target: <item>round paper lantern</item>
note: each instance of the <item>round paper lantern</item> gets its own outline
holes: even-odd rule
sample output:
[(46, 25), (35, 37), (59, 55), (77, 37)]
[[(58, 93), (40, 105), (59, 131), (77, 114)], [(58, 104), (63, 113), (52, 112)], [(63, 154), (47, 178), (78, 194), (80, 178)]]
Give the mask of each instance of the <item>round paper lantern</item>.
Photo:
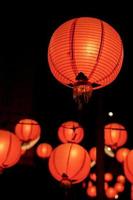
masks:
[(90, 157), (92, 161), (96, 161), (96, 147), (92, 147), (89, 152)]
[(61, 142), (64, 143), (70, 142), (71, 143), (77, 143), (81, 142), (84, 136), (84, 130), (78, 122), (72, 121), (67, 121), (69, 122), (65, 122), (62, 124), (61, 125), (58, 130), (58, 136)]
[(2, 130), (0, 130), (0, 168), (7, 168), (12, 166), (16, 164), (18, 161), (21, 155), (21, 145), (19, 139), (12, 133), (8, 131)]
[(114, 149), (115, 149), (123, 145), (127, 140), (127, 131), (126, 131), (124, 126), (120, 124), (116, 123), (111, 123), (107, 125), (106, 125), (104, 129), (105, 144), (110, 146)]
[(117, 76), (121, 68), (123, 59), (123, 45), (120, 37), (116, 30), (107, 23), (99, 19), (88, 17), (82, 17), (80, 18), (76, 18), (68, 21), (59, 26), (52, 36), (49, 44), (48, 53), (48, 60), (51, 71), (56, 79), (63, 84), (69, 87), (73, 88), (73, 95), (76, 100), (82, 100), (78, 97), (83, 97), (85, 101), (88, 101), (89, 96), (91, 96), (92, 90), (95, 89), (101, 88), (111, 83)]
[(117, 192), (123, 192), (124, 190), (124, 185), (121, 183), (117, 182), (114, 187)]
[(33, 140), (34, 140), (40, 136), (41, 129), (39, 124), (35, 120), (29, 119), (23, 119), (19, 121), (15, 128), (15, 132), (17, 136), (18, 136), (21, 141), (26, 142)]
[(78, 183), (82, 181), (86, 178), (89, 173), (90, 169), (90, 158), (87, 151), (84, 148), (77, 144), (71, 143), (65, 143), (67, 144), (62, 144), (55, 148), (52, 153), (49, 159), (49, 168), (50, 172), (54, 178), (62, 183), (62, 185), (66, 185), (69, 186), (72, 184)]
[(114, 198), (117, 193), (115, 189), (116, 188), (111, 187), (107, 187), (109, 188), (105, 191), (107, 197), (110, 198)]
[(108, 182), (112, 181), (113, 179), (113, 175), (110, 173), (105, 173), (104, 178), (105, 181)]
[(96, 186), (92, 185), (93, 186), (88, 187), (86, 193), (87, 191), (87, 195), (91, 197), (96, 197)]
[(123, 184), (125, 183), (125, 176), (121, 175), (118, 175), (117, 178), (117, 182), (119, 182)]
[(40, 143), (36, 150), (37, 155), (41, 158), (47, 158), (51, 155), (52, 151), (52, 146), (51, 145), (46, 143), (42, 143), (41, 145)]
[(124, 172), (126, 176), (126, 177), (129, 181), (130, 182), (133, 184), (133, 150), (132, 150), (130, 151), (129, 151), (128, 155), (127, 155), (125, 160), (124, 163)]
[(116, 158), (120, 163), (124, 162), (124, 159), (125, 161), (127, 154), (128, 156), (129, 149), (127, 148), (123, 148), (119, 149), (116, 153)]

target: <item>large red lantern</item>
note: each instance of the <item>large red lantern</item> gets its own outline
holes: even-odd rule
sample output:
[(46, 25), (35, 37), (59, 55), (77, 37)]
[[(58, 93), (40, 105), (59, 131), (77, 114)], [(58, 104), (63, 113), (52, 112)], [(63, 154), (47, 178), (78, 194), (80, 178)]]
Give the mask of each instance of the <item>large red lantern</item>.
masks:
[(121, 68), (123, 59), (123, 45), (120, 37), (116, 30), (107, 23), (99, 19), (87, 17), (82, 17), (80, 18), (76, 18), (68, 21), (59, 26), (52, 36), (50, 42), (48, 50), (48, 60), (51, 71), (57, 80), (66, 86), (74, 88), (73, 92), (73, 96), (80, 101), (79, 96), (83, 97), (85, 101), (88, 101), (88, 97), (90, 96), (93, 89), (101, 88), (111, 83), (117, 76)]
[(12, 133), (8, 131), (2, 130), (0, 130), (0, 168), (7, 168), (12, 166), (16, 164), (18, 161), (21, 155), (21, 145), (19, 139)]
[(128, 155), (127, 155), (125, 160), (124, 163), (124, 172), (126, 177), (131, 184), (131, 200), (133, 200), (133, 150), (129, 151)]
[(84, 136), (84, 130), (78, 122), (72, 121), (66, 121), (68, 122), (64, 122), (63, 125), (62, 123), (58, 130), (58, 136), (62, 143), (72, 142), (73, 143), (77, 143), (81, 142)]
[(56, 180), (60, 181), (63, 185), (68, 186), (69, 186), (72, 184), (78, 183), (84, 180), (87, 176), (90, 170), (90, 158), (87, 151), (84, 148), (77, 144), (71, 143), (65, 143), (67, 144), (62, 144), (55, 148), (52, 153), (49, 159), (49, 169), (52, 175)]
[(127, 148), (120, 148), (116, 153), (116, 158), (120, 163), (124, 162), (124, 159), (125, 161), (127, 154), (128, 156), (129, 149)]
[(46, 143), (42, 143), (41, 145), (40, 143), (36, 150), (37, 155), (41, 158), (49, 158), (50, 154), (51, 156), (52, 150), (52, 146), (50, 144)]
[(110, 123), (112, 124), (107, 124), (104, 129), (105, 144), (109, 146), (110, 146), (115, 149), (123, 145), (127, 140), (127, 131), (126, 131), (124, 126), (120, 124), (116, 123)]

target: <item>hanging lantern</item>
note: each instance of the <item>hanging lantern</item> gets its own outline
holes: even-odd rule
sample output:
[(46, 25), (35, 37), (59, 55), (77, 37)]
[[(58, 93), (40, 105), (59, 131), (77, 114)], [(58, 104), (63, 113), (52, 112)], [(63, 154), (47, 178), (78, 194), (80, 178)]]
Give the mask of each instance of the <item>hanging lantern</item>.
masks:
[(121, 68), (123, 59), (123, 45), (120, 37), (116, 30), (107, 23), (99, 19), (87, 17), (82, 17), (70, 20), (62, 24), (53, 34), (51, 38), (48, 50), (48, 60), (51, 71), (57, 80), (63, 84), (69, 87), (73, 88), (73, 96), (76, 101), (80, 104), (83, 102), (88, 102), (89, 99), (93, 90), (104, 87), (112, 82), (117, 76)]
[(133, 185), (133, 150), (132, 150), (130, 151), (129, 151), (128, 155), (127, 155), (125, 160), (124, 163), (124, 172), (126, 176), (126, 177)]
[(8, 168), (14, 165), (18, 162), (21, 155), (21, 145), (19, 139), (12, 133), (8, 131), (2, 130), (0, 130), (0, 168)]
[(105, 192), (107, 197), (110, 199), (115, 198), (116, 194), (117, 194), (116, 189), (112, 187), (108, 187), (108, 188)]
[(94, 181), (96, 181), (97, 177), (95, 173), (90, 173), (90, 179)]
[(67, 142), (74, 143), (80, 143), (82, 140), (84, 136), (84, 130), (78, 122), (72, 121), (67, 121), (69, 122), (65, 122), (62, 124), (61, 125), (58, 130), (58, 136), (61, 142), (64, 143), (69, 143)]
[(96, 147), (92, 147), (89, 152), (90, 157), (92, 161), (96, 161)]
[(124, 162), (124, 159), (125, 161), (127, 154), (128, 156), (129, 149), (127, 148), (123, 148), (119, 149), (116, 153), (116, 158), (120, 163)]
[(123, 145), (127, 140), (127, 131), (126, 131), (124, 126), (120, 124), (116, 123), (113, 123), (106, 125), (104, 129), (105, 144), (112, 147), (114, 149), (115, 149)]
[(37, 143), (40, 138), (40, 134), (41, 130), (40, 125), (35, 120), (29, 119), (23, 119), (19, 121), (15, 127), (15, 132), (16, 134), (22, 142), (22, 148), (23, 150), (27, 150), (31, 148)]
[(110, 173), (105, 173), (104, 178), (105, 181), (108, 182), (112, 181), (113, 179), (113, 175)]
[(123, 192), (124, 190), (124, 185), (121, 183), (117, 182), (114, 187), (117, 192)]
[(88, 187), (86, 193), (87, 191), (87, 195), (91, 197), (96, 197), (96, 186), (92, 185), (93, 186)]
[(90, 170), (90, 158), (87, 152), (84, 148), (79, 145), (71, 143), (68, 143), (60, 145), (54, 149), (49, 159), (49, 169), (52, 175), (56, 180), (60, 181), (62, 185), (66, 187), (70, 187), (72, 183), (73, 184), (78, 183), (84, 180), (87, 176)]
[(125, 176), (121, 175), (118, 175), (117, 178), (117, 182), (119, 182), (123, 184), (125, 183)]
[(52, 152), (52, 146), (51, 145), (46, 143), (42, 143), (41, 145), (40, 143), (36, 150), (37, 155), (41, 158), (49, 158)]

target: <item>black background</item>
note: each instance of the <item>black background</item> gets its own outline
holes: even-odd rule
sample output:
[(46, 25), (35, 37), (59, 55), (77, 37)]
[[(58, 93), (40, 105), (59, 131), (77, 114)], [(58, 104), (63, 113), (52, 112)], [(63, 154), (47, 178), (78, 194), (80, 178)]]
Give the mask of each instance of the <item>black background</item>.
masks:
[[(98, 100), (102, 98), (102, 107), (104, 123), (115, 122), (123, 124), (126, 128), (128, 132), (128, 141), (124, 146), (131, 149), (133, 145), (132, 140), (132, 130), (130, 114), (132, 106), (132, 99), (131, 95), (132, 91), (131, 71), (132, 63), (131, 47), (132, 43), (131, 38), (132, 33), (131, 26), (132, 26), (131, 13), (125, 8), (124, 12), (120, 9), (113, 10), (109, 11), (103, 8), (89, 6), (84, 9), (74, 10), (66, 12), (53, 12), (51, 7), (48, 8), (44, 6), (39, 9), (35, 9), (30, 8), (21, 10), (21, 5), (14, 10), (5, 11), (1, 18), (1, 33), (0, 42), (1, 42), (0, 53), (0, 128), (9, 130), (13, 132), (15, 124), (22, 118), (30, 117), (35, 119), (40, 123), (42, 130), (41, 138), (39, 142), (49, 142), (54, 148), (60, 143), (57, 137), (57, 129), (61, 123), (70, 120), (80, 121), (85, 130), (85, 136), (82, 144), (87, 150), (96, 144), (96, 120), (100, 117), (98, 111), (99, 104)], [(78, 111), (77, 107), (72, 98), (72, 90), (62, 85), (54, 78), (49, 69), (47, 58), (47, 51), (50, 38), (55, 29), (64, 22), (75, 17), (81, 17), (83, 16), (94, 17), (99, 18), (107, 22), (115, 28), (121, 36), (124, 47), (124, 58), (122, 70), (117, 78), (112, 84), (102, 89), (95, 91), (88, 105), (84, 106), (83, 111)], [(65, 199), (65, 192), (58, 182), (52, 178), (48, 170), (47, 164), (47, 160), (42, 160), (37, 157), (35, 152), (37, 144), (33, 149), (29, 150), (16, 166), (6, 170), (0, 177), (0, 193), (5, 196), (10, 195), (12, 199), (21, 197), (26, 199), (36, 197), (36, 199)], [(84, 190), (79, 183), (72, 188), (69, 195), (69, 199), (88, 199)], [(114, 174), (122, 171), (121, 165), (112, 159), (105, 157), (105, 171), (112, 171)], [(125, 192), (120, 197), (120, 199), (130, 199), (129, 183), (127, 182)], [(108, 115), (108, 111), (113, 111), (114, 115), (111, 119)]]

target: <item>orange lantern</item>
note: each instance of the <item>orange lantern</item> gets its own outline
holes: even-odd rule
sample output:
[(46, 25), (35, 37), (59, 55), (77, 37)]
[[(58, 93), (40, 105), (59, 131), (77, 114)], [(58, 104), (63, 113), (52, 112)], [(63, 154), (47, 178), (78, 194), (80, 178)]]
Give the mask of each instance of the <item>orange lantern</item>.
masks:
[(74, 143), (78, 143), (81, 142), (84, 136), (84, 130), (80, 125), (80, 124), (74, 121), (69, 121), (67, 122), (66, 122), (62, 124), (61, 125), (58, 130), (58, 136), (61, 142), (64, 143), (70, 142)]
[(16, 164), (18, 161), (21, 155), (21, 145), (19, 139), (12, 133), (8, 131), (2, 130), (0, 130), (0, 168), (7, 168), (12, 166)]
[(90, 157), (92, 161), (96, 161), (96, 147), (92, 147), (89, 152)]
[(117, 192), (123, 192), (124, 190), (124, 185), (121, 183), (117, 182), (114, 187)]
[(112, 181), (113, 179), (113, 175), (110, 173), (105, 173), (104, 178), (105, 181), (108, 182)]
[(117, 194), (116, 189), (112, 187), (108, 187), (106, 191), (105, 192), (107, 197), (110, 198), (115, 198), (116, 194)]
[(87, 191), (87, 195), (91, 197), (96, 197), (96, 186), (92, 185), (93, 186), (88, 187), (86, 193)]
[(96, 181), (97, 177), (95, 173), (90, 173), (90, 179), (94, 181)]
[(48, 60), (51, 71), (57, 80), (63, 84), (69, 87), (73, 88), (73, 96), (76, 101), (81, 101), (81, 97), (84, 98), (85, 103), (91, 95), (93, 89), (101, 88), (111, 83), (117, 76), (121, 68), (123, 59), (123, 45), (120, 37), (113, 27), (112, 27), (107, 23), (99, 19), (87, 17), (82, 17), (70, 20), (62, 24), (53, 34), (51, 38), (48, 50)]
[(41, 158), (47, 158), (51, 155), (52, 151), (52, 146), (51, 145), (46, 143), (42, 143), (41, 145), (40, 143), (36, 150), (37, 155)]
[(29, 119), (23, 119), (19, 121), (15, 128), (15, 132), (17, 136), (18, 136), (21, 141), (26, 142), (33, 140), (34, 140), (40, 136), (41, 129), (39, 124), (35, 120)]
[(127, 131), (126, 131), (124, 126), (120, 124), (116, 123), (111, 123), (107, 125), (106, 125), (104, 129), (105, 144), (110, 146), (115, 149), (118, 147), (122, 146), (127, 140)]
[(117, 182), (119, 182), (123, 184), (125, 183), (125, 176), (121, 175), (118, 175), (117, 178)]
[(116, 158), (120, 163), (124, 162), (124, 159), (125, 161), (127, 154), (128, 156), (129, 149), (127, 148), (123, 148), (119, 149), (116, 153)]
[(62, 185), (69, 186), (72, 184), (78, 183), (84, 180), (87, 176), (90, 170), (90, 158), (87, 151), (84, 148), (77, 144), (71, 143), (68, 143), (60, 145), (54, 149), (49, 159), (49, 169), (51, 173), (54, 178), (62, 183)]
[(132, 150), (130, 151), (129, 151), (128, 155), (127, 155), (125, 160), (124, 163), (124, 172), (126, 176), (126, 177), (133, 185), (133, 150)]

